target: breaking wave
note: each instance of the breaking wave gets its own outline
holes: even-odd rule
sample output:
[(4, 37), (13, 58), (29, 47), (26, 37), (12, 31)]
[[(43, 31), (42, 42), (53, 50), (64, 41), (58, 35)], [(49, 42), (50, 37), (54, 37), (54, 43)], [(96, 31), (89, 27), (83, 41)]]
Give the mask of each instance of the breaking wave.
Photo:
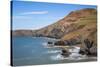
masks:
[(59, 55), (50, 56), (51, 60), (63, 60), (64, 59), (62, 55), (58, 54)]
[(61, 53), (61, 50), (50, 50), (45, 53)]
[(56, 55), (49, 57), (53, 60), (74, 60), (74, 61), (78, 60), (87, 59), (87, 57), (85, 55), (81, 56), (74, 56), (76, 55), (72, 56), (70, 55), (69, 57), (65, 57), (59, 54), (57, 55)]
[(44, 48), (50, 48), (54, 46), (53, 44), (47, 44), (45, 41), (43, 44), (42, 42), (42, 46), (44, 46)]
[(42, 44), (44, 47), (49, 45), (46, 44), (48, 43), (43, 42), (45, 43), (42, 43)]

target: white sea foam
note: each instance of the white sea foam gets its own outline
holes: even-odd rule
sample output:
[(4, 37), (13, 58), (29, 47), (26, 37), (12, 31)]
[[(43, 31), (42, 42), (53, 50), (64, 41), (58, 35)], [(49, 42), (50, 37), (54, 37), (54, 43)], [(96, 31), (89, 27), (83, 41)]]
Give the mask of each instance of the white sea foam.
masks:
[(50, 50), (45, 53), (61, 53), (61, 50)]
[(45, 42), (41, 44), (46, 48), (50, 48), (54, 46), (53, 44), (49, 44)]
[(88, 57), (86, 55), (82, 55), (77, 53), (73, 53), (69, 55), (69, 60), (77, 60), (86, 59)]
[(48, 46), (46, 42), (45, 42), (41, 44), (45, 47), (46, 46)]
[(51, 56), (51, 59), (54, 60), (67, 60), (65, 59), (70, 60), (80, 60), (88, 58), (86, 57), (88, 56), (79, 54), (79, 52), (80, 48), (78, 47), (74, 47), (73, 49), (69, 49), (69, 53), (70, 52), (72, 53), (67, 57), (62, 56), (60, 53), (57, 55)]
[(57, 55), (50, 56), (51, 60), (63, 60), (64, 59), (62, 55), (59, 54)]
[(44, 38), (49, 41), (59, 41), (60, 39), (51, 38), (45, 37)]
[(53, 60), (71, 60), (75, 61), (85, 59), (86, 59), (88, 58), (84, 55), (78, 56), (80, 55), (75, 56), (77, 55), (72, 56), (70, 55), (69, 57), (65, 57), (59, 54), (57, 55), (56, 55), (49, 57)]
[(74, 53), (79, 53), (80, 49), (80, 47), (75, 47), (71, 49), (69, 49), (69, 52)]

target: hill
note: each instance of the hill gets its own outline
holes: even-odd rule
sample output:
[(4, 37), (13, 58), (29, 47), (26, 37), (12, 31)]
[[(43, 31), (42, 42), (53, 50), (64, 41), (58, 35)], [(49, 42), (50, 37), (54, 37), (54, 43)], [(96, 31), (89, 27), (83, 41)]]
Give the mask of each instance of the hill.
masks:
[(97, 21), (97, 10), (92, 8), (85, 8), (87, 9), (83, 9), (70, 12), (68, 15), (58, 21), (53, 24), (47, 26), (38, 30), (16, 30), (12, 32), (12, 35), (15, 36), (33, 36), (44, 37), (48, 37), (60, 39), (63, 41), (68, 40), (75, 39), (79, 39), (79, 41), (81, 37), (81, 39), (88, 38), (96, 41), (97, 27), (96, 29), (97, 25), (96, 27)]

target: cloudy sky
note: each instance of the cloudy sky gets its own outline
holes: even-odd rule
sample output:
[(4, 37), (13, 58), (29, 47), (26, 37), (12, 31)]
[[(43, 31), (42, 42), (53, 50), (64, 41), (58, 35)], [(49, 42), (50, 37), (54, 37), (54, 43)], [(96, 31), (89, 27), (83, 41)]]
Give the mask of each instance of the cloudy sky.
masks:
[(86, 8), (96, 8), (96, 6), (85, 5), (65, 4), (49, 3), (38, 2), (28, 1), (22, 1), (12, 0), (14, 1), (10, 3), (12, 3), (12, 24), (13, 30), (20, 29), (38, 29), (51, 24), (57, 21), (65, 16), (72, 11), (81, 9)]

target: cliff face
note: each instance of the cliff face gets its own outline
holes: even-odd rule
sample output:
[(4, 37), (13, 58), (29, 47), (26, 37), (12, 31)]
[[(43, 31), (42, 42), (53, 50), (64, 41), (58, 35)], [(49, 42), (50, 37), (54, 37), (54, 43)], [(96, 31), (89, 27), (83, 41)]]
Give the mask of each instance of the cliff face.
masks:
[(84, 38), (82, 37), (86, 38), (86, 37), (96, 40), (96, 27), (97, 13), (96, 9), (88, 8), (87, 9), (83, 9), (75, 11), (73, 11), (66, 16), (62, 19), (51, 25), (45, 27), (41, 29), (33, 31), (34, 30), (17, 30), (12, 32), (13, 36), (43, 36), (57, 38), (63, 40), (67, 40), (75, 38), (79, 39), (77, 38)]

